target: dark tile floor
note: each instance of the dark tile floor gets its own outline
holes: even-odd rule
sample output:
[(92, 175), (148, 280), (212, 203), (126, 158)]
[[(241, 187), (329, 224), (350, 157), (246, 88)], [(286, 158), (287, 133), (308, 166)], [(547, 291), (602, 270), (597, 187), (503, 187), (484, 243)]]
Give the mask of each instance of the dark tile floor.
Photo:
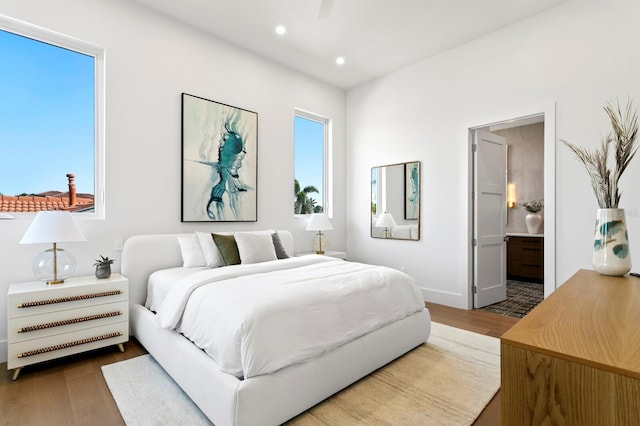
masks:
[(507, 280), (507, 300), (479, 309), (482, 310), (510, 316), (522, 318), (539, 303), (544, 299), (544, 285), (539, 283), (532, 283), (513, 280)]

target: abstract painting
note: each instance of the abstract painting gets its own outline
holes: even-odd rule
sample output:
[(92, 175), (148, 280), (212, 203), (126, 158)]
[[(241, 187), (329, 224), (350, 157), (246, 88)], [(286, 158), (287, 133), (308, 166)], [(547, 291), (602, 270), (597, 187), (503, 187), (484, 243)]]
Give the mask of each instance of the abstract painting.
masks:
[(420, 206), (419, 199), (420, 189), (419, 185), (420, 181), (420, 162), (413, 162), (409, 163), (405, 163), (405, 219), (408, 220), (419, 219), (419, 210)]
[(182, 98), (182, 205), (181, 218), (182, 222), (220, 222), (257, 221), (257, 151), (258, 113), (183, 93)]

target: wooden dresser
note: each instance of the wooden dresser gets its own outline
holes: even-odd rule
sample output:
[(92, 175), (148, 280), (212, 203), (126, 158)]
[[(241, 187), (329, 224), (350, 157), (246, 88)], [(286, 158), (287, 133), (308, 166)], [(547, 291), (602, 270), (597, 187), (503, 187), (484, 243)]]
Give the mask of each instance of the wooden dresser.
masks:
[(520, 280), (530, 282), (543, 282), (544, 274), (544, 236), (515, 236), (509, 235), (507, 246), (507, 279)]
[(607, 277), (590, 270), (581, 270), (501, 337), (501, 401), (503, 425), (640, 425), (640, 279), (633, 277)]

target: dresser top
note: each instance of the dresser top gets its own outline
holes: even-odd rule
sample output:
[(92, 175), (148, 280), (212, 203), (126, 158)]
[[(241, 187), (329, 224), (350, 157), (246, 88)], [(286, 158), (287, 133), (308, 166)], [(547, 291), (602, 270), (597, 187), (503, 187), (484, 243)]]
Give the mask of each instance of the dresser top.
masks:
[(632, 276), (618, 277), (603, 276), (592, 270), (580, 270), (501, 337), (502, 343), (584, 364), (640, 379), (640, 279)]
[(94, 284), (105, 284), (123, 281), (124, 277), (117, 273), (113, 273), (109, 278), (103, 279), (98, 279), (94, 276), (75, 276), (65, 279), (64, 283), (50, 285), (42, 281), (29, 281), (13, 283), (9, 286), (8, 294), (25, 293), (32, 292), (53, 291), (67, 289)]

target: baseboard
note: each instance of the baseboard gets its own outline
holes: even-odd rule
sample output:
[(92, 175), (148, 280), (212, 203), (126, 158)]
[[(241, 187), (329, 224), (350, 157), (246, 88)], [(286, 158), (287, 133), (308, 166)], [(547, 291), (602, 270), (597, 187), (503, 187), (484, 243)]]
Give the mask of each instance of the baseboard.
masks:
[(469, 309), (466, 302), (463, 298), (461, 294), (459, 294), (426, 288), (421, 288), (423, 296), (425, 301), (448, 306), (453, 307), (460, 309)]

